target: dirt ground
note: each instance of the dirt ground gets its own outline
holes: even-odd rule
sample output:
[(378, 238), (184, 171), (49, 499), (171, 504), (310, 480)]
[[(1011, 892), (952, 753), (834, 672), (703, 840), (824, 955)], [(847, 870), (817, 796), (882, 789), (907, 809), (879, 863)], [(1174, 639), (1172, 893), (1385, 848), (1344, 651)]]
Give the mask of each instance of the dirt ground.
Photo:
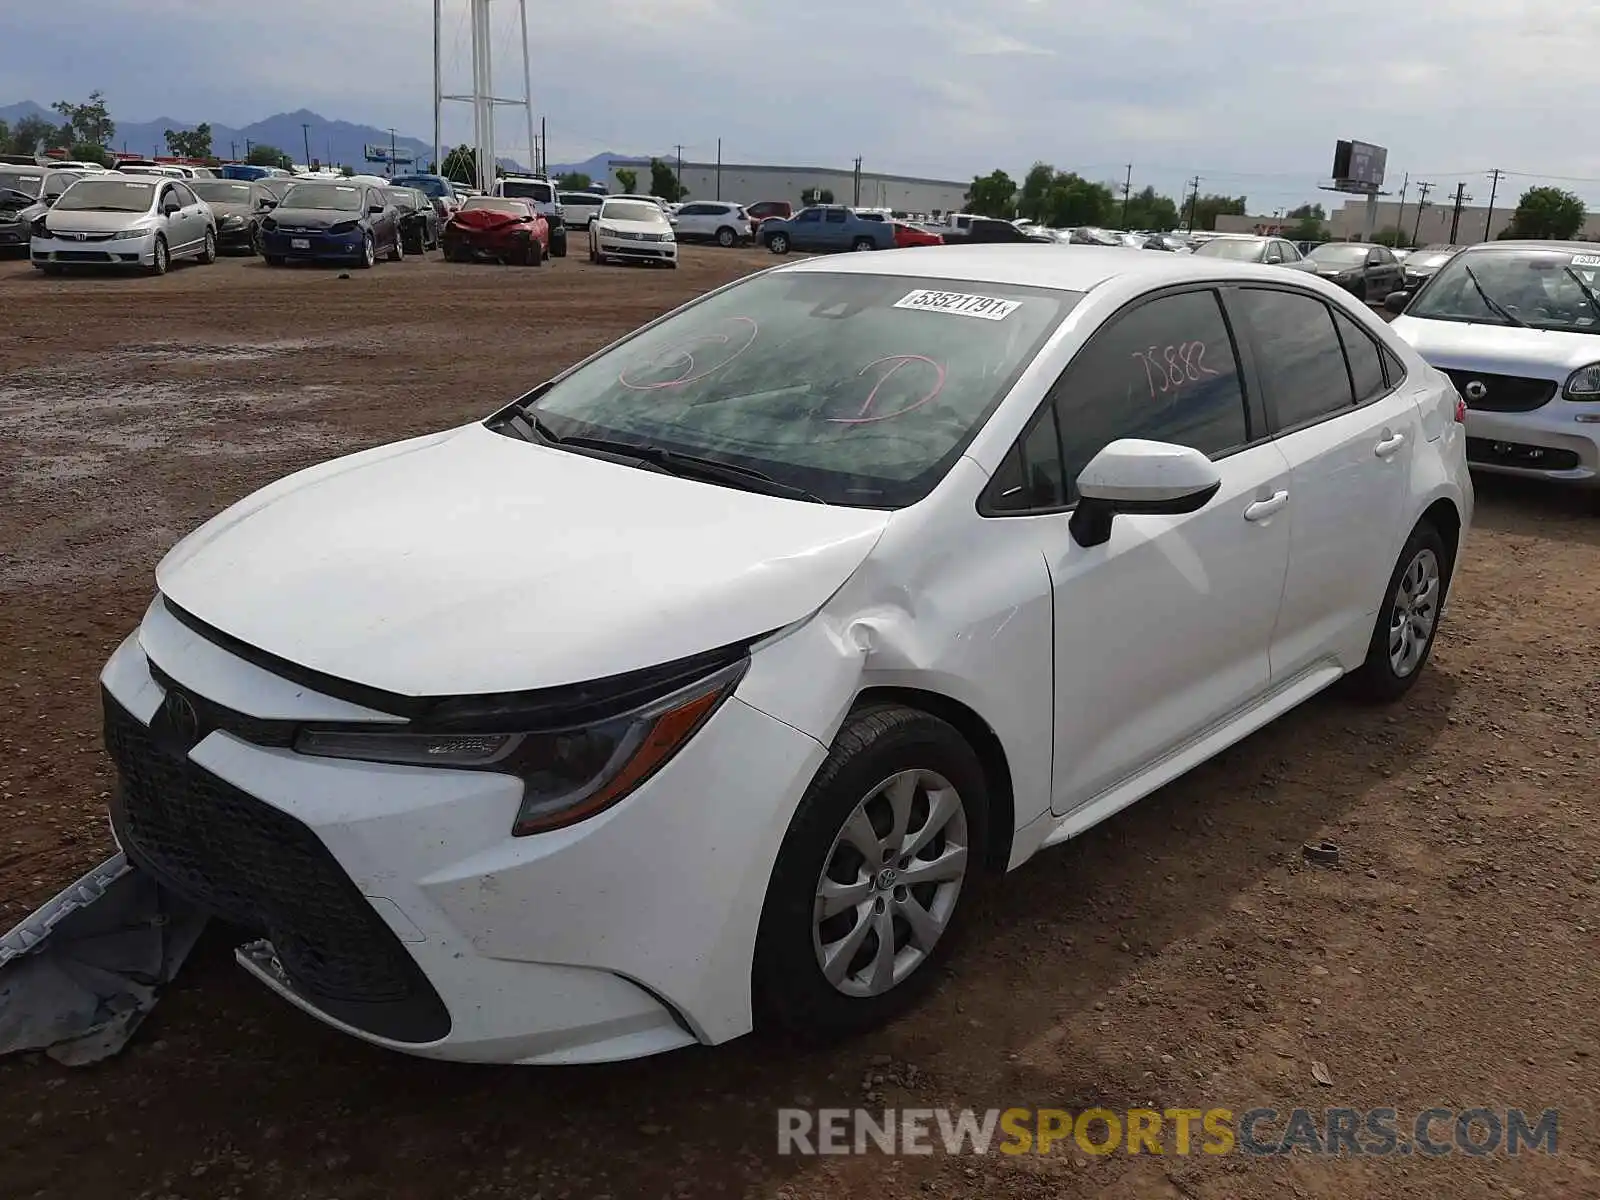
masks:
[[(759, 1037), (605, 1068), (497, 1069), (437, 1065), (371, 1049), (302, 1016), (245, 977), (221, 939), (208, 937), (124, 1056), (75, 1072), (36, 1055), (0, 1062), (0, 1196), (377, 1200), (409, 1196), (578, 1200), (677, 1197), (1088, 1197), (1211, 1200), (1388, 1197), (1600, 1197), (1596, 1064), (1600, 1048), (1600, 518), (1581, 497), (1487, 481), (1433, 664), (1405, 706), (1373, 712), (1328, 694), (1063, 849), (1043, 854), (998, 889), (939, 993), (884, 1034), (825, 1052), (801, 1052)], [(112, 849), (102, 810), (111, 778), (100, 744), (95, 676), (147, 604), (159, 555), (210, 514), (287, 471), (336, 455), (476, 417), (647, 317), (772, 259), (759, 252), (689, 251), (679, 272), (597, 268), (573, 258), (536, 270), (407, 262), (370, 271), (270, 270), (252, 260), (178, 268), (165, 279), (43, 279), (21, 262), (0, 263), (0, 924), (8, 926)], [(779, 1157), (776, 1109), (866, 1104), (905, 1107), (1395, 1107), (1405, 1117), (1434, 1105), (1560, 1109), (1557, 1155), (1358, 1158), (1195, 1156)], [(1337, 868), (1306, 864), (1300, 846), (1327, 838), (1343, 849)]]

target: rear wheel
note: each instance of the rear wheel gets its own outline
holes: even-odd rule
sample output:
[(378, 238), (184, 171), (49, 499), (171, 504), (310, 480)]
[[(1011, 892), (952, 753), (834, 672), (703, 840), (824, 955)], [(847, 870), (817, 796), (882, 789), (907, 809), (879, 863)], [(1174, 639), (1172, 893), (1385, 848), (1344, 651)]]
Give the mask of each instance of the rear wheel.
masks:
[(1436, 527), (1424, 520), (1412, 531), (1393, 571), (1363, 665), (1350, 676), (1354, 692), (1366, 699), (1380, 702), (1397, 700), (1414, 685), (1430, 655), (1449, 582), (1451, 555)]
[(263, 254), (264, 260), (268, 266), (275, 267), (283, 266), (285, 263), (285, 258), (280, 255)]
[(719, 245), (725, 248), (730, 248), (736, 243), (737, 239), (736, 232), (731, 228), (726, 226), (719, 229), (716, 234), (716, 240)]
[(876, 246), (872, 239), (865, 237), (860, 237), (855, 240), (852, 245), (852, 250), (858, 252), (875, 250)]
[(567, 254), (567, 235), (565, 229), (550, 235), (549, 244), (549, 253), (551, 257), (564, 258)]
[(848, 718), (798, 808), (781, 845), (764, 903), (754, 961), (754, 998), (762, 1018), (807, 1039), (831, 1039), (872, 1028), (909, 1005), (939, 980), (938, 965), (949, 953), (981, 872), (987, 833), (987, 788), (979, 759), (957, 729), (926, 713), (898, 705), (862, 709)]

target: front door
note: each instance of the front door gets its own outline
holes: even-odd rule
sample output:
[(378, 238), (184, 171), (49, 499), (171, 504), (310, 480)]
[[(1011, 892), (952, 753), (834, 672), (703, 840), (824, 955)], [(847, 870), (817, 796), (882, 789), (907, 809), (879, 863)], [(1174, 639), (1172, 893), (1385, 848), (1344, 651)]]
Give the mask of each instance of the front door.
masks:
[(1291, 471), (1290, 552), (1288, 573), (1272, 651), (1273, 675), (1278, 683), (1314, 667), (1339, 661), (1350, 667), (1363, 656), (1398, 552), (1408, 531), (1400, 527), (1415, 449), (1422, 436), (1421, 415), (1410, 388), (1401, 380), (1387, 378), (1385, 361), (1375, 340), (1347, 312), (1305, 292), (1251, 287), (1229, 293), (1229, 306), (1251, 337), (1265, 401)]
[[(1010, 491), (1037, 511), (1062, 510), (1045, 551), (1054, 593), (1056, 703), (1052, 808), (1058, 815), (1073, 811), (1220, 722), (1269, 689), (1269, 647), (1289, 556), (1289, 466), (1246, 399), (1234, 343), (1214, 289), (1163, 292), (1126, 308), (1095, 335), (1067, 368), (1006, 468), (1015, 478)], [(1105, 444), (1128, 436), (1193, 446), (1219, 460), (1223, 489), (1199, 511), (1183, 515), (1117, 516), (1108, 543), (1085, 549), (1070, 536), (1065, 511), (1075, 505), (1077, 474)], [(995, 479), (1002, 496), (1009, 488), (1004, 470)]]
[(790, 224), (791, 245), (796, 249), (821, 249), (826, 242), (822, 227), (822, 210), (817, 207), (809, 207), (798, 213)]

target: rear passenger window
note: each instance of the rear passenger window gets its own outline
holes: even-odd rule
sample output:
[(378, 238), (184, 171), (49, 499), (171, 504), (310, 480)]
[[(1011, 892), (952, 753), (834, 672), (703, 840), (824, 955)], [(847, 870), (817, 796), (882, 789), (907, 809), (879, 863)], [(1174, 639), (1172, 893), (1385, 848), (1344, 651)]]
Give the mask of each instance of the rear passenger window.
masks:
[(1387, 389), (1379, 347), (1375, 340), (1352, 319), (1345, 314), (1335, 310), (1335, 323), (1344, 348), (1354, 390), (1355, 403), (1360, 404), (1382, 395)]
[(1354, 399), (1344, 353), (1334, 327), (1332, 313), (1322, 301), (1306, 295), (1280, 290), (1249, 288), (1237, 292), (1237, 304), (1252, 331), (1256, 362), (1268, 402), (1275, 406), (1278, 428), (1291, 428), (1353, 406)]

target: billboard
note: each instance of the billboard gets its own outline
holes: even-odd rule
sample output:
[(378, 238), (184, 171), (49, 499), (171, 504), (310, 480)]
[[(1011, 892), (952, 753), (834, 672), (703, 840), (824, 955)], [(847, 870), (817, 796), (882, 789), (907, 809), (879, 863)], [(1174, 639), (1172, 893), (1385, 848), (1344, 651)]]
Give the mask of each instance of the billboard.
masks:
[(391, 162), (398, 165), (409, 165), (415, 163), (416, 157), (414, 152), (403, 147), (394, 147), (369, 144), (364, 147), (365, 160), (369, 162), (380, 163), (387, 163)]
[(1337, 142), (1331, 175), (1336, 184), (1352, 185), (1354, 190), (1373, 191), (1380, 189), (1384, 181), (1387, 153), (1386, 148), (1358, 141), (1341, 140)]

